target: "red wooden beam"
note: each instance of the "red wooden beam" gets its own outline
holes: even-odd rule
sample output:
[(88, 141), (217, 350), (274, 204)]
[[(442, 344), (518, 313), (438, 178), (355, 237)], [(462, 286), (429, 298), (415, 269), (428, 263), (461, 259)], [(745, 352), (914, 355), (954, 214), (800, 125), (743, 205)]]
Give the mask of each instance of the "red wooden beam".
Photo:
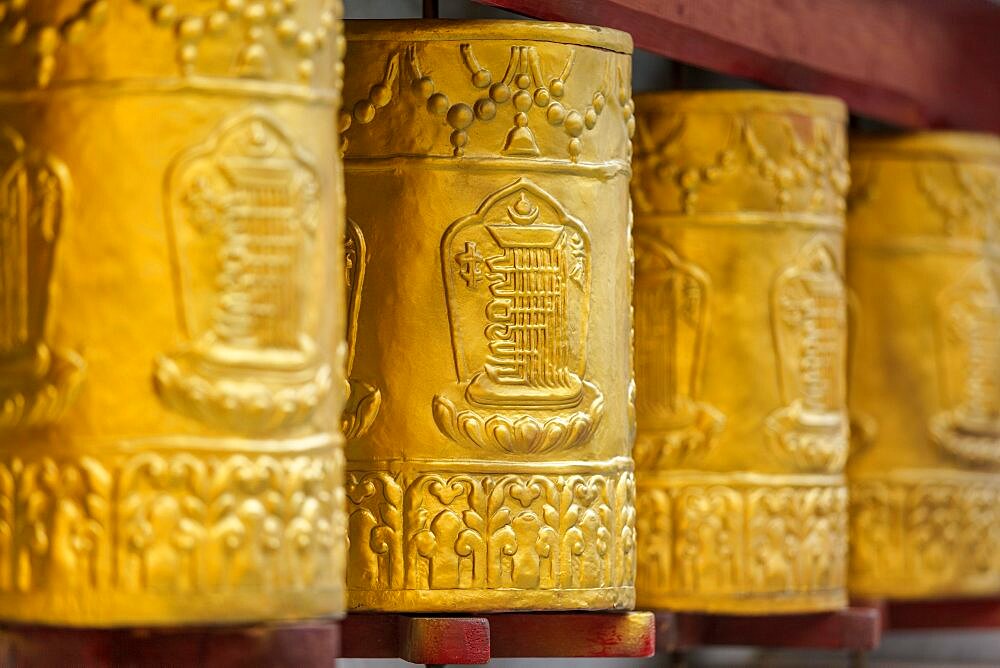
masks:
[(831, 95), (843, 98), (855, 112), (906, 127), (944, 127), (1000, 132), (1000, 38), (1000, 5), (985, 0), (475, 0), (481, 3), (541, 19), (602, 25), (631, 32), (637, 46), (677, 60), (784, 89)]
[(22, 668), (66, 668), (72, 666), (86, 666), (90, 668), (122, 668), (156, 666), (189, 666), (193, 668), (235, 668), (249, 666), (334, 666), (340, 647), (340, 630), (338, 622), (312, 622), (299, 624), (229, 627), (126, 629), (85, 629), (31, 626), (5, 626), (0, 629), (0, 666)]
[(703, 646), (753, 646), (757, 647), (867, 651), (877, 647), (881, 638), (881, 621), (878, 609), (853, 607), (841, 611), (811, 614), (752, 616), (718, 615), (691, 613), (658, 613), (657, 647), (661, 652), (683, 650)]
[(484, 664), (492, 658), (585, 657), (647, 657), (653, 654), (655, 646), (654, 619), (652, 613), (517, 613), (476, 616), (432, 617), (384, 614), (352, 614), (344, 621), (342, 656), (346, 658), (400, 658), (415, 663), (465, 665)]
[(993, 630), (1000, 629), (1000, 598), (984, 598), (982, 599), (960, 599), (875, 601), (867, 604), (879, 606), (883, 612), (883, 623), (886, 631), (900, 630), (967, 629)]

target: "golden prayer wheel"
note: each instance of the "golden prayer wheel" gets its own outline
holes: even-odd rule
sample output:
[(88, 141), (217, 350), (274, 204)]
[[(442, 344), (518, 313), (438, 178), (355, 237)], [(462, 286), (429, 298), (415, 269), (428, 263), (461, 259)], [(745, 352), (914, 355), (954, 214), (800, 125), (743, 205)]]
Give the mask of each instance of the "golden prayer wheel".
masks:
[(516, 21), (348, 21), (343, 133), (348, 201), (348, 374), (352, 393), (342, 422), (348, 437), (349, 562), (348, 605), (351, 609), (407, 611), (628, 608), (634, 603), (634, 478), (631, 458), (629, 164), (632, 123), (630, 38), (624, 33), (591, 27)]
[(343, 302), (341, 184), (337, 135), (329, 120), (340, 104), (340, 0), (301, 0), (297, 3), (65, 0), (34, 2), (0, 2), (0, 620), (87, 627), (242, 622), (324, 616), (341, 612), (345, 553), (341, 438), (336, 423), (343, 401)]
[(852, 138), (851, 161), (854, 176), (848, 227), (849, 285), (854, 297), (852, 312), (851, 410), (854, 425), (849, 475), (851, 490), (851, 591), (858, 595), (901, 598), (1000, 594), (1000, 138), (940, 131), (888, 137)]
[(847, 492), (843, 475), (849, 431), (845, 393), (847, 320), (843, 268), (844, 198), (848, 183), (845, 137), (846, 110), (838, 100), (803, 95), (761, 92), (655, 93), (637, 97), (637, 133), (632, 192), (636, 215), (635, 331), (638, 433), (634, 453), (638, 477), (639, 605), (674, 609), (747, 614), (818, 611), (844, 606), (847, 547)]

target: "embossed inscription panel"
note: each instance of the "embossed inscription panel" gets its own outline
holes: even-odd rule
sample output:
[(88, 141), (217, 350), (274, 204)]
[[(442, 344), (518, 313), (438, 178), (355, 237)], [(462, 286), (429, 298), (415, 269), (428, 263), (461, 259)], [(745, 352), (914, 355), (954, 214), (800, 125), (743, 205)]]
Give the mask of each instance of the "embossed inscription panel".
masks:
[(591, 293), (591, 239), (583, 223), (571, 217), (555, 199), (524, 178), (490, 196), (473, 216), (454, 222), (442, 239), (442, 262), (459, 386), (434, 398), (434, 414), (439, 427), (448, 437), (490, 451), (531, 454), (570, 450), (589, 440), (603, 415), (603, 395), (596, 385), (584, 379)]
[[(332, 382), (330, 367), (323, 361), (313, 333), (317, 325), (312, 305), (316, 299), (312, 279), (318, 258), (319, 184), (313, 161), (271, 115), (256, 110), (226, 122), (208, 142), (189, 151), (173, 164), (166, 183), (177, 285), (189, 344), (158, 359), (153, 378), (158, 394), (170, 408), (215, 426), (251, 433), (291, 429), (307, 421), (324, 399)], [(206, 253), (216, 257), (216, 262), (203, 262)]]

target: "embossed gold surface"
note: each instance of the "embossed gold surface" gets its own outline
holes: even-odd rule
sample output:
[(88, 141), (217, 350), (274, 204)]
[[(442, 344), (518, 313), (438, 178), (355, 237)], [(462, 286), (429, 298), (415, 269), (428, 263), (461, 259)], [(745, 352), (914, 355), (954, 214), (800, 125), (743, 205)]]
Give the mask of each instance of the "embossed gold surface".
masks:
[(638, 431), (635, 451), (638, 485), (638, 601), (641, 606), (751, 614), (824, 610), (844, 606), (847, 547), (847, 492), (842, 471), (848, 448), (846, 397), (846, 294), (842, 277), (844, 197), (848, 183), (845, 138), (846, 109), (836, 100), (780, 92), (655, 93), (637, 98), (637, 131), (632, 190), (636, 224), (635, 330)]
[(335, 342), (343, 339), (342, 188), (335, 130), (329, 120), (339, 103), (340, 0), (301, 0), (297, 3), (86, 1), (16, 2), (0, 1), (0, 618), (8, 621), (87, 626), (162, 625), (289, 619), (334, 614), (342, 610), (344, 530), (341, 439), (334, 420), (343, 402), (343, 376)]
[(901, 598), (1000, 594), (1000, 138), (956, 133), (922, 133), (890, 137), (852, 137), (851, 163), (854, 176), (848, 225), (848, 283), (855, 297), (854, 352), (851, 366), (852, 454), (848, 469), (851, 488), (851, 591), (858, 594)]
[(347, 22), (345, 108), (341, 118), (348, 197), (349, 341), (351, 398), (343, 420), (351, 435), (347, 445), (350, 555), (348, 598), (351, 609), (411, 611), (626, 608), (634, 603), (634, 480), (631, 461), (630, 354), (629, 138), (634, 124), (630, 91), (631, 40), (623, 33), (587, 27), (523, 22), (369, 22)]

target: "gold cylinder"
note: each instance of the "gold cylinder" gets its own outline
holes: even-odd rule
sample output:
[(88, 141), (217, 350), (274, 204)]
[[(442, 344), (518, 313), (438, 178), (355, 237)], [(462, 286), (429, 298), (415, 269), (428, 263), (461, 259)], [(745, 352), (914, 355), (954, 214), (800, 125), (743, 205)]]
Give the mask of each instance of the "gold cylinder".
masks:
[(759, 92), (655, 93), (638, 97), (636, 151), (632, 192), (636, 215), (635, 331), (638, 433), (634, 452), (638, 476), (639, 604), (643, 606), (746, 614), (818, 611), (844, 606), (847, 545), (847, 493), (842, 472), (849, 442), (845, 390), (846, 298), (842, 277), (844, 197), (848, 182), (845, 140), (846, 108), (837, 100), (801, 95)]
[(634, 479), (631, 458), (629, 299), (630, 295), (629, 194), (631, 39), (623, 33), (590, 27), (526, 22), (362, 22), (347, 23), (345, 111), (341, 116), (348, 197), (349, 335), (348, 373), (352, 390), (343, 422), (348, 435), (349, 563), (348, 604), (351, 609), (406, 611), (626, 608), (634, 603)]
[(341, 437), (335, 419), (343, 404), (343, 289), (341, 265), (342, 190), (337, 137), (330, 120), (339, 102), (340, 0), (301, 0), (297, 3), (67, 0), (28, 2), (0, 2), (0, 618), (7, 621), (74, 626), (173, 625), (291, 619), (335, 614), (342, 610), (344, 539)]
[(851, 591), (858, 595), (905, 598), (993, 595), (1000, 593), (1000, 211), (1000, 138), (982, 135), (938, 132), (852, 139), (851, 164), (854, 175), (848, 223), (848, 282), (854, 298), (853, 350), (851, 366), (852, 453), (848, 469), (851, 488)]

